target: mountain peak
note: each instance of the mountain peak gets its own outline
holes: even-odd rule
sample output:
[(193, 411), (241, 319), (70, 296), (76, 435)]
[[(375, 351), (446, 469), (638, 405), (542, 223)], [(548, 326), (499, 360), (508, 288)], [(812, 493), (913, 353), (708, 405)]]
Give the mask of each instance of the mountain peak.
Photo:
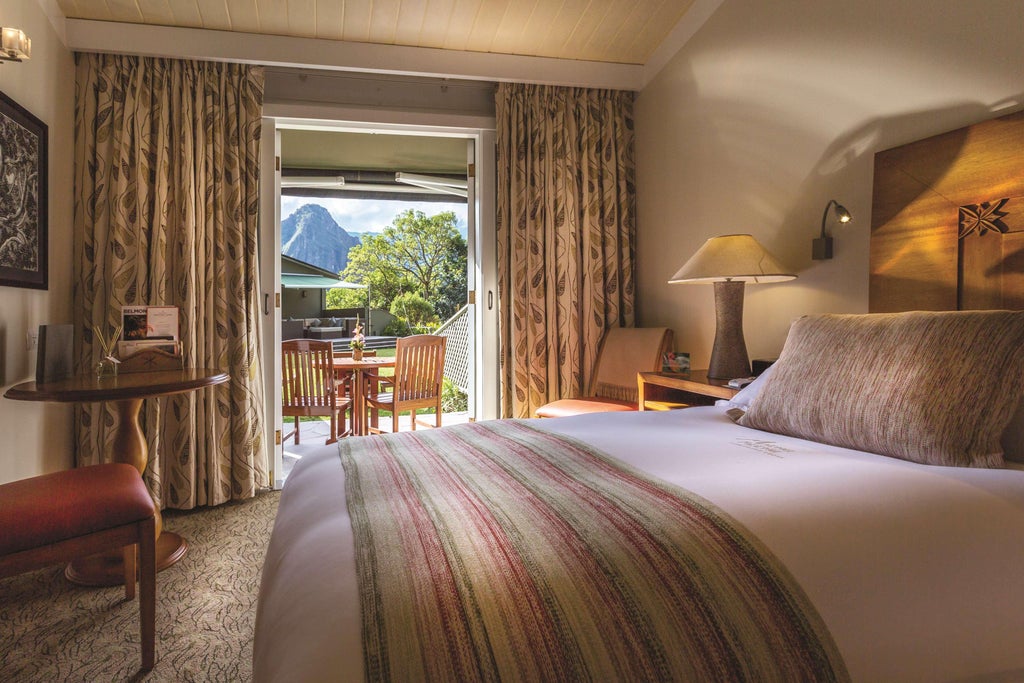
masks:
[[(305, 204), (296, 209), (292, 216), (298, 216), (317, 215), (325, 217), (330, 217), (330, 213), (322, 206), (318, 204)], [(333, 217), (331, 219), (333, 222)]]
[(359, 244), (360, 240), (346, 232), (322, 205), (309, 203), (303, 205), (281, 222), (282, 253), (289, 256), (332, 272), (338, 273), (346, 267), (348, 260), (348, 252), (351, 247)]

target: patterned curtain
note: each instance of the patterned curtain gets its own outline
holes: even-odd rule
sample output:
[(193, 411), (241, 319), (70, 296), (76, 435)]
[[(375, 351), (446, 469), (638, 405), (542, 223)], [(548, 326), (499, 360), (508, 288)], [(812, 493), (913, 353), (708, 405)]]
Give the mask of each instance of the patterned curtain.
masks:
[(531, 417), (537, 407), (555, 399), (584, 393), (589, 381), (601, 337), (608, 327), (634, 325), (635, 217), (633, 99), (632, 92), (501, 83), (496, 94), (498, 157), (497, 225), (502, 374), (502, 414), (506, 417)]
[[(180, 308), (180, 334), (186, 366), (225, 369), (231, 381), (208, 389), (145, 401), (142, 418), (150, 452), (146, 480), (158, 505), (185, 509), (253, 496), (269, 479), (263, 440), (263, 401), (257, 266), (257, 223), (259, 196), (259, 146), (263, 92), (263, 70), (251, 66), (81, 53), (76, 58), (74, 250), (74, 317), (78, 371), (89, 372), (98, 358), (93, 326), (112, 332), (125, 305), (174, 305)], [(76, 409), (76, 456), (79, 466), (107, 459), (116, 415), (108, 404), (86, 404)]]

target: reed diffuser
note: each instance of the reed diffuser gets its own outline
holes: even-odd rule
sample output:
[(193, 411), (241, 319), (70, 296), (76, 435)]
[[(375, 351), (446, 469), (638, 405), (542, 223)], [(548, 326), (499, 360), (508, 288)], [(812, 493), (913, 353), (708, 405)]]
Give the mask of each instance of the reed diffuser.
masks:
[(95, 341), (100, 350), (100, 357), (96, 365), (96, 370), (97, 378), (101, 379), (105, 377), (117, 377), (117, 367), (120, 361), (113, 356), (114, 347), (120, 336), (122, 331), (122, 326), (118, 324), (110, 338), (106, 337), (100, 326), (94, 326), (93, 329)]

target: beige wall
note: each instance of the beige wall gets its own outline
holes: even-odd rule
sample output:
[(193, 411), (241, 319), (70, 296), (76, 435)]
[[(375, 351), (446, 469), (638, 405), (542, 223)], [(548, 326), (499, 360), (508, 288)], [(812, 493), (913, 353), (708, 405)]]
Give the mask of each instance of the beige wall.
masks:
[[(699, 285), (667, 285), (666, 280), (710, 236), (749, 231), (800, 276), (796, 281), (774, 285), (747, 285), (744, 332), (751, 358), (777, 356), (793, 318), (811, 312), (866, 312), (868, 303), (868, 256), (874, 152), (1019, 109), (1024, 105), (1024, 4), (1018, 0), (987, 0), (983, 3), (942, 0), (840, 2), (836, 0), (726, 0), (709, 21), (640, 94), (637, 106), (639, 223), (638, 246), (640, 320), (645, 325), (669, 325), (676, 330), (677, 349), (691, 352), (694, 367), (706, 367), (715, 327), (712, 287)], [(856, 222), (835, 229), (835, 259), (811, 261), (811, 240), (820, 230), (821, 212), (832, 197), (850, 209)]]
[[(73, 127), (74, 69), (72, 54), (66, 49), (41, 8), (34, 0), (4, 0), (0, 16), (0, 25), (22, 28), (32, 40), (32, 59), (26, 63), (0, 63), (0, 90), (47, 124), (49, 136), (49, 290), (43, 291), (0, 286), (0, 394), (11, 384), (34, 378), (35, 352), (26, 350), (26, 333), (45, 323), (71, 323), (71, 281)], [(71, 413), (70, 407), (51, 404), (29, 403), (0, 399), (0, 483), (73, 466)]]
[[(873, 152), (1021, 108), (1024, 97), (1024, 4), (1018, 0), (938, 1), (728, 0), (638, 98), (639, 286), (640, 321), (648, 325), (668, 324), (677, 330), (677, 348), (691, 352), (695, 366), (706, 364), (714, 331), (712, 287), (664, 284), (666, 279), (710, 236), (749, 231), (801, 275), (791, 284), (748, 286), (745, 329), (751, 357), (776, 355), (792, 318), (811, 311), (866, 311), (872, 158)], [(73, 59), (35, 0), (4, 0), (0, 23), (24, 28), (34, 42), (31, 62), (0, 65), (0, 89), (50, 125), (50, 288), (44, 292), (0, 286), (0, 390), (34, 376), (34, 354), (25, 350), (25, 333), (43, 323), (71, 322)], [(0, 483), (72, 466), (71, 411), (67, 406), (0, 401)], [(819, 229), (822, 208), (834, 196), (854, 213), (855, 223), (836, 232), (836, 259), (812, 263), (809, 244)]]

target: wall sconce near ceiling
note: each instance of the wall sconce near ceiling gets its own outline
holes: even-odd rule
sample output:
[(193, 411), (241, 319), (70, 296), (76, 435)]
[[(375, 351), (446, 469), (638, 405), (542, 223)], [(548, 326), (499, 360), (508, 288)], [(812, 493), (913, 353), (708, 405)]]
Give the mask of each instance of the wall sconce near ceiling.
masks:
[(750, 376), (750, 366), (742, 330), (744, 283), (769, 283), (787, 281), (796, 277), (749, 234), (712, 237), (670, 278), (669, 283), (713, 283), (715, 287), (716, 317), (716, 333), (708, 371), (708, 378), (730, 379)]
[(825, 260), (833, 258), (833, 238), (826, 234), (826, 224), (830, 209), (834, 207), (836, 217), (840, 223), (848, 223), (852, 221), (852, 216), (849, 211), (835, 200), (831, 199), (826, 206), (822, 216), (820, 237), (813, 240), (812, 247), (812, 258), (816, 260)]
[(30, 59), (31, 45), (31, 40), (20, 29), (4, 27), (0, 29), (0, 61), (13, 61), (20, 62)]

